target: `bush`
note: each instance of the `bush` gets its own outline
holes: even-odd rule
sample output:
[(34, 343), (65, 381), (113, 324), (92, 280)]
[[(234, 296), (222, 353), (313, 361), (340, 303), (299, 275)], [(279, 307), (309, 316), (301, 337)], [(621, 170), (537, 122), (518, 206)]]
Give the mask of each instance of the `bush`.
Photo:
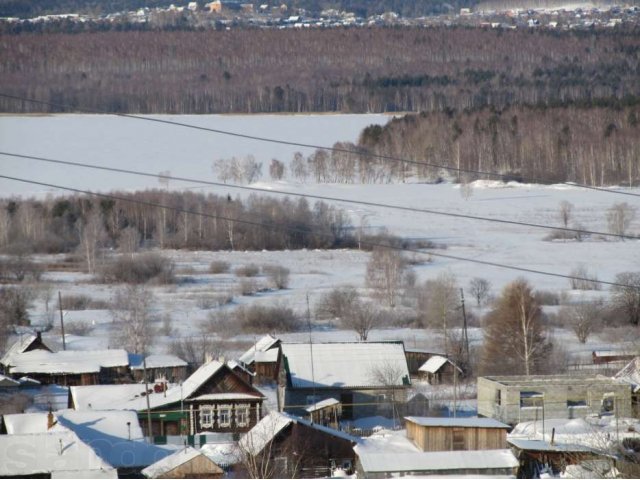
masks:
[(238, 277), (254, 277), (258, 275), (260, 271), (259, 267), (254, 264), (248, 264), (235, 269), (235, 275)]
[(93, 328), (89, 321), (78, 320), (73, 322), (69, 322), (65, 324), (65, 334), (70, 334), (80, 336), (88, 336), (92, 332)]
[(272, 306), (264, 306), (254, 305), (249, 307), (243, 307), (237, 310), (237, 316), (242, 330), (247, 333), (282, 332), (290, 332), (297, 331), (301, 329), (302, 324), (291, 308), (282, 305)]
[(267, 265), (262, 268), (264, 273), (268, 278), (273, 288), (278, 289), (285, 289), (288, 287), (290, 270), (286, 268), (281, 266), (271, 265)]
[(557, 293), (552, 291), (544, 290), (536, 290), (534, 293), (534, 297), (539, 305), (546, 305), (551, 306), (560, 305), (561, 301), (561, 296)]
[(233, 296), (229, 294), (223, 293), (218, 294), (202, 294), (195, 297), (196, 301), (198, 307), (203, 310), (215, 308), (231, 303), (233, 300)]
[(262, 284), (255, 279), (242, 279), (239, 284), (238, 291), (240, 295), (245, 296), (250, 296), (255, 294), (259, 292), (262, 292), (267, 290)]
[(156, 253), (145, 253), (134, 257), (127, 255), (119, 257), (115, 262), (107, 265), (103, 268), (102, 275), (103, 281), (107, 283), (119, 283), (140, 284), (150, 282), (158, 284), (167, 284), (175, 282), (174, 271), (174, 264), (169, 260)]
[(598, 278), (596, 274), (591, 274), (588, 270), (584, 265), (580, 265), (571, 271), (569, 275), (572, 277), (579, 277), (577, 278), (570, 278), (569, 280), (571, 288), (575, 290), (600, 290), (602, 285), (598, 282)]
[[(64, 295), (62, 298), (62, 310), (71, 310), (76, 311), (92, 309), (99, 310), (105, 310), (109, 308), (108, 302), (101, 300), (96, 300), (86, 295)], [(58, 308), (60, 308), (60, 304), (58, 304)]]
[(214, 274), (220, 274), (229, 272), (230, 268), (230, 264), (228, 262), (219, 260), (215, 260), (210, 263), (209, 268), (209, 273)]

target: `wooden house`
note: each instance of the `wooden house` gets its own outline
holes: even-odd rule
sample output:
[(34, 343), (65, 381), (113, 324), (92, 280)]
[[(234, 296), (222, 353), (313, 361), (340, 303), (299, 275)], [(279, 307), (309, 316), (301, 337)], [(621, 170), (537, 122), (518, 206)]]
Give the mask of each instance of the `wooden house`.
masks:
[(306, 415), (305, 407), (327, 399), (337, 399), (342, 405), (342, 419), (349, 420), (378, 415), (390, 418), (402, 416), (410, 383), (410, 379), (402, 342), (346, 342), (307, 344), (282, 343), (280, 369), (278, 380), (278, 402), (279, 410), (302, 416)]
[(419, 368), (425, 364), (431, 357), (438, 355), (445, 356), (444, 353), (430, 351), (430, 350), (415, 348), (409, 348), (405, 346), (405, 353), (407, 364), (410, 374), (412, 378), (416, 378), (420, 376)]
[(558, 476), (566, 470), (567, 466), (572, 465), (579, 465), (585, 461), (601, 458), (597, 451), (584, 445), (558, 443), (554, 443), (543, 440), (522, 438), (513, 438), (509, 437), (507, 441), (520, 463), (518, 478), (540, 478), (541, 471), (550, 469), (553, 474)]
[(242, 364), (234, 360), (231, 360), (226, 362), (230, 369), (247, 383), (252, 385), (256, 374), (252, 372)]
[(454, 383), (456, 375), (461, 378), (463, 371), (448, 358), (438, 355), (434, 355), (422, 365), (418, 369), (420, 376), (426, 380), (430, 385), (446, 384), (450, 384)]
[(223, 469), (201, 452), (191, 447), (185, 447), (153, 464), (141, 471), (146, 478), (161, 479), (211, 478), (222, 478), (224, 474)]
[(248, 431), (258, 422), (262, 415), (262, 405), (264, 398), (260, 392), (240, 378), (224, 363), (217, 361), (211, 361), (198, 369), (181, 384), (158, 391), (153, 390), (147, 395), (142, 394), (132, 399), (115, 404), (112, 408), (134, 410), (138, 412), (143, 428), (147, 428), (146, 413), (148, 401), (152, 422), (152, 432), (154, 436), (161, 436), (187, 434), (192, 435), (204, 432), (222, 432), (235, 433)]
[(471, 418), (405, 417), (407, 436), (422, 451), (485, 450), (493, 450), (506, 448), (506, 436), (510, 426), (489, 418)]
[(144, 360), (142, 355), (133, 354), (129, 354), (129, 361), (132, 377), (135, 382), (144, 382), (144, 371), (146, 367), (147, 381), (152, 383), (159, 379), (162, 379), (170, 383), (179, 383), (187, 378), (188, 365), (187, 362), (173, 355), (149, 355)]
[(5, 374), (9, 373), (10, 366), (12, 365), (12, 357), (16, 355), (36, 350), (40, 350), (44, 351), (53, 352), (53, 350), (43, 341), (41, 332), (35, 332), (37, 333), (25, 335), (21, 338), (12, 344), (0, 360), (0, 366)]
[(265, 335), (257, 341), (239, 357), (238, 362), (250, 371), (256, 374), (256, 381), (260, 383), (264, 381), (269, 382), (277, 380), (279, 365), (279, 347), (281, 340), (270, 335)]
[(239, 473), (247, 478), (326, 478), (331, 476), (332, 471), (339, 468), (348, 474), (352, 473), (355, 459), (354, 446), (357, 442), (356, 438), (340, 431), (313, 423), (301, 418), (277, 412), (270, 412), (249, 432), (239, 440), (239, 449), (244, 459), (243, 465), (247, 471)]
[(634, 359), (635, 355), (634, 353), (630, 352), (611, 350), (600, 350), (592, 352), (592, 358), (593, 364), (625, 363), (625, 364)]

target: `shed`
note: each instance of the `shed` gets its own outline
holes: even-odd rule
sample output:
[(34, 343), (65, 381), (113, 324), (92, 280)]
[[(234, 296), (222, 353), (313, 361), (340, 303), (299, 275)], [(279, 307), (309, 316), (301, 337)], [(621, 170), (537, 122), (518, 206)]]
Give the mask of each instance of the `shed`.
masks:
[(519, 460), (521, 465), (519, 474), (520, 478), (538, 478), (542, 467), (551, 467), (553, 473), (557, 475), (565, 471), (567, 466), (572, 465), (578, 465), (586, 460), (593, 460), (599, 458), (599, 455), (590, 447), (583, 445), (575, 444), (553, 443), (543, 440), (523, 438), (515, 438), (511, 437), (507, 441)]
[(432, 385), (454, 382), (455, 375), (462, 375), (463, 371), (449, 359), (443, 356), (435, 355), (428, 359), (418, 370), (421, 376), (423, 376)]
[(506, 436), (509, 426), (496, 420), (488, 418), (450, 418), (428, 417), (406, 417), (407, 437), (413, 441), (421, 450), (426, 451), (477, 450), (494, 450), (506, 447)]
[(198, 450), (191, 447), (186, 447), (166, 457), (142, 470), (142, 474), (147, 478), (170, 479), (195, 478), (221, 478), (225, 472), (215, 462)]
[(305, 410), (308, 412), (311, 422), (316, 423), (334, 428), (338, 427), (339, 420), (342, 415), (342, 405), (336, 398), (329, 398), (308, 406)]
[(429, 350), (417, 348), (409, 348), (405, 346), (405, 354), (409, 371), (412, 376), (416, 377), (420, 375), (419, 369), (422, 365), (432, 357), (438, 355), (445, 356), (445, 354), (441, 352), (436, 352)]
[[(154, 354), (146, 357), (147, 382), (152, 382), (161, 378), (171, 383), (178, 383), (187, 377), (187, 370), (188, 366), (187, 362), (176, 356), (165, 354), (164, 355)], [(129, 353), (129, 357), (130, 367), (134, 381), (139, 382), (144, 381), (144, 368), (145, 370), (144, 360), (142, 355)]]

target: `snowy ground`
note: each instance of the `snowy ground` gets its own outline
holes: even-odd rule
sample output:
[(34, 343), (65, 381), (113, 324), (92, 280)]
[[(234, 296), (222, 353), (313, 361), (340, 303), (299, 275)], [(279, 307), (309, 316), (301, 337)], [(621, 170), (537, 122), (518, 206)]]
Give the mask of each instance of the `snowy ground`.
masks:
[[(607, 232), (606, 211), (613, 203), (625, 201), (640, 208), (638, 198), (562, 185), (544, 186), (475, 181), (470, 198), (464, 198), (456, 184), (326, 185), (263, 181), (253, 187), (297, 194), (328, 196), (345, 200), (333, 202), (349, 212), (353, 225), (375, 232), (384, 227), (399, 236), (430, 240), (443, 247), (433, 252), (566, 275), (581, 264), (603, 281), (613, 281), (618, 272), (640, 270), (640, 240), (619, 241), (595, 234), (582, 242), (546, 241), (549, 230), (354, 204), (346, 200), (381, 203), (554, 226), (559, 226), (558, 204), (565, 200), (574, 204), (574, 221), (587, 230)], [(0, 116), (0, 150), (156, 172), (167, 170), (181, 176), (215, 180), (210, 166), (214, 159), (253, 154), (264, 163), (274, 156), (288, 163), (296, 148), (278, 146), (109, 116), (64, 115), (56, 116)], [(199, 295), (230, 293), (234, 302), (222, 308), (232, 309), (244, 304), (281, 302), (304, 314), (308, 298), (312, 308), (324, 292), (345, 284), (363, 288), (368, 252), (339, 250), (330, 251), (240, 252), (162, 252), (175, 260), (181, 283), (153, 288), (158, 301), (155, 313), (170, 315), (173, 320), (173, 338), (198, 334), (198, 328), (212, 310), (198, 304)], [(214, 116), (166, 117), (194, 124), (329, 146), (339, 140), (355, 141), (361, 128), (372, 123), (385, 123), (387, 115), (259, 116)], [(505, 284), (523, 275), (538, 289), (565, 293), (569, 299), (596, 296), (609, 297), (608, 287), (598, 292), (571, 291), (567, 279), (522, 272), (422, 254), (414, 254), (430, 261), (412, 266), (419, 282), (446, 272), (454, 274), (462, 287), (477, 275), (492, 281), (492, 295), (497, 295)], [(1, 173), (104, 191), (158, 186), (157, 180), (45, 165), (0, 156)], [(291, 269), (289, 289), (243, 296), (237, 293), (239, 279), (232, 273), (212, 275), (205, 272), (212, 260), (223, 260), (236, 267), (247, 263), (281, 265)], [(111, 315), (105, 310), (66, 312), (65, 322), (87, 321), (95, 328), (90, 337), (68, 336), (69, 348), (104, 348), (110, 346)], [(111, 299), (115, 287), (96, 283), (86, 274), (51, 272), (44, 277), (65, 295), (85, 294), (97, 299)], [(374, 330), (369, 339), (402, 339), (411, 347), (438, 348), (442, 342), (437, 333), (422, 329), (393, 328)], [(553, 334), (556, 342), (575, 355), (586, 356), (593, 350), (611, 346), (605, 337), (592, 336), (584, 346), (577, 343), (571, 332), (558, 328)], [(355, 333), (342, 331), (328, 321), (314, 327), (314, 341), (355, 339)], [(1, 196), (54, 193), (12, 182), (0, 181)], [(230, 356), (255, 340), (254, 334), (231, 339)], [(202, 191), (245, 196), (250, 193), (227, 187), (201, 187)], [(42, 299), (35, 302), (32, 317), (38, 324), (46, 319)], [(284, 340), (308, 340), (308, 333), (282, 334)], [(162, 352), (170, 338), (161, 336), (155, 350)], [(482, 332), (471, 330), (472, 342), (482, 342)], [(640, 234), (640, 221), (631, 226), (632, 233)], [(171, 189), (194, 188), (176, 183)], [(468, 299), (468, 308), (474, 310), (472, 299)], [(638, 188), (624, 191), (639, 194)]]

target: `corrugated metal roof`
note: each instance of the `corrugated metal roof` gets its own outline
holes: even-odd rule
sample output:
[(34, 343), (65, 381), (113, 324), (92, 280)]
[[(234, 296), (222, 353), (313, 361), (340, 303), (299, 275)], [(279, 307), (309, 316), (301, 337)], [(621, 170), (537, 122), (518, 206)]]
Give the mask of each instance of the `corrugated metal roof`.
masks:
[[(399, 387), (408, 385), (409, 373), (402, 342), (362, 343), (323, 343), (313, 344), (312, 349), (309, 344), (281, 344), (283, 354), (286, 358), (286, 365), (293, 388), (332, 387), (336, 388)], [(313, 370), (312, 367), (312, 356), (313, 352)]]
[(454, 418), (446, 417), (420, 417), (410, 416), (405, 418), (406, 420), (421, 426), (436, 427), (452, 427), (485, 428), (494, 428), (509, 429), (510, 426), (491, 418), (469, 417), (458, 417)]
[(355, 448), (365, 473), (384, 472), (408, 472), (435, 471), (442, 472), (446, 471), (467, 470), (508, 469), (519, 467), (519, 462), (509, 449), (473, 451), (449, 451), (406, 453), (371, 453), (359, 450), (357, 446)]

